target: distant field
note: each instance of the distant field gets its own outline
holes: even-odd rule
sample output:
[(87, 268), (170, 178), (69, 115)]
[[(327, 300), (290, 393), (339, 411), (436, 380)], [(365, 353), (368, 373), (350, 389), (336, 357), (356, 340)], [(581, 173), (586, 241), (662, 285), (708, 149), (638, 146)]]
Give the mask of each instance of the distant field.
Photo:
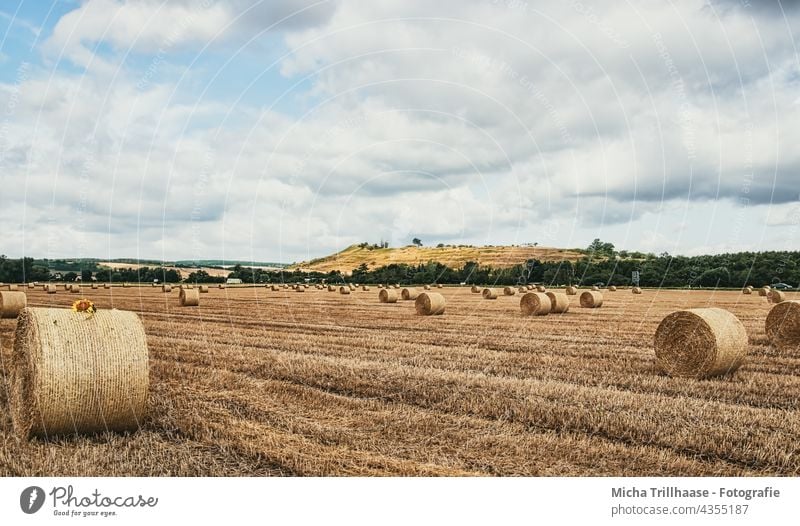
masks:
[[(183, 279), (187, 278), (189, 274), (198, 270), (203, 270), (213, 277), (227, 277), (231, 270), (212, 268), (208, 267), (192, 268), (191, 269), (171, 266), (165, 266), (164, 269), (178, 271)], [(98, 265), (114, 269), (136, 269), (146, 267), (152, 268), (154, 264), (140, 264), (113, 262), (109, 262), (98, 262)]]
[[(799, 475), (800, 355), (779, 352), (768, 345), (763, 324), (770, 306), (762, 297), (737, 292), (646, 290), (638, 297), (625, 290), (606, 294), (602, 309), (581, 309), (574, 295), (569, 313), (527, 319), (519, 314), (519, 294), (490, 301), (457, 286), (440, 289), (448, 301), (446, 314), (438, 317), (416, 317), (412, 301), (381, 305), (374, 290), (346, 295), (317, 290), (272, 292), (263, 287), (212, 289), (195, 309), (178, 307), (177, 290), (165, 295), (151, 286), (84, 291), (101, 309), (116, 308), (137, 311), (143, 319), (150, 350), (151, 413), (138, 433), (19, 442), (14, 438), (6, 406), (15, 320), (0, 319), (0, 476), (294, 475), (583, 475), (610, 476)], [(701, 381), (666, 377), (654, 371), (653, 334), (662, 317), (678, 308), (720, 306), (740, 317), (748, 332), (750, 358), (733, 377)], [(68, 308), (76, 295), (29, 292), (29, 305)]]
[(563, 260), (576, 261), (585, 256), (575, 250), (541, 247), (496, 246), (488, 247), (411, 247), (376, 249), (361, 248), (356, 244), (338, 253), (311, 261), (298, 263), (289, 268), (294, 269), (328, 272), (338, 270), (344, 273), (349, 273), (364, 262), (371, 269), (392, 264), (403, 263), (413, 265), (435, 261), (451, 268), (462, 268), (468, 261), (474, 261), (483, 266), (490, 266), (496, 268), (505, 268), (523, 263), (529, 259), (537, 259), (541, 261), (559, 261)]

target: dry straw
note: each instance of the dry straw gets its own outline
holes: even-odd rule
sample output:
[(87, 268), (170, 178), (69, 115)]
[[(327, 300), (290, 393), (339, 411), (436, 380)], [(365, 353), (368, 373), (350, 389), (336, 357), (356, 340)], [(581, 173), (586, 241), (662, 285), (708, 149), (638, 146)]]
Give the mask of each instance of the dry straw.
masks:
[(128, 288), (130, 286), (129, 283), (123, 283), (123, 288)]
[(527, 285), (526, 288), (528, 291), (532, 291), (534, 290), (534, 286), (532, 285)]
[(57, 292), (57, 286), (54, 284), (49, 284), (45, 285), (45, 292), (49, 294), (56, 294)]
[(771, 304), (772, 303), (778, 303), (782, 302), (786, 300), (786, 295), (783, 291), (777, 290), (770, 290), (767, 296)]
[(276, 292), (279, 291), (280, 291), (280, 287), (279, 287), (276, 285), (272, 285), (271, 288), (271, 290)]
[(568, 296), (564, 293), (551, 292), (547, 292), (546, 294), (550, 300), (551, 304), (550, 312), (554, 314), (559, 314), (568, 312), (570, 304)]
[(609, 286), (608, 289), (611, 292), (615, 292), (617, 291), (617, 287), (612, 285), (613, 286)]
[(771, 344), (781, 351), (793, 353), (800, 351), (800, 301), (796, 300), (792, 300), (779, 303), (772, 307), (766, 318), (765, 326), (767, 335)]
[(224, 284), (219, 284), (218, 287), (218, 289), (225, 289), (226, 287), (226, 285)]
[(471, 288), (471, 292), (474, 293), (481, 293), (481, 289), (476, 285), (473, 285)]
[(370, 292), (370, 287), (366, 285), (363, 285), (362, 287), (362, 291), (368, 292), (369, 290)]
[(104, 284), (104, 289), (110, 289), (111, 287), (111, 285), (107, 283)]
[(440, 315), (444, 314), (446, 304), (445, 299), (441, 294), (433, 292), (423, 292), (416, 297), (415, 304), (415, 309), (418, 315), (423, 315), (427, 316), (432, 315)]
[(32, 289), (36, 288), (35, 287), (35, 284), (33, 283), (28, 283), (27, 288)]
[(546, 291), (546, 287), (542, 285), (538, 285), (535, 287), (537, 292), (541, 293), (545, 293)]
[(74, 294), (80, 293), (81, 292), (81, 288), (79, 285), (73, 284), (70, 289), (70, 292)]
[(565, 291), (567, 295), (577, 295), (578, 291), (577, 287), (571, 286), (567, 286), (569, 287), (566, 287)]
[(166, 293), (170, 293), (172, 291), (172, 287), (170, 285), (164, 284), (166, 285), (162, 285), (162, 292)]
[(296, 291), (297, 292), (306, 292), (306, 288), (301, 286), (299, 286), (295, 289)]
[(771, 289), (769, 286), (765, 286), (759, 289), (759, 296), (766, 297)]
[(522, 286), (521, 285), (518, 289), (518, 292), (522, 294), (527, 292), (528, 289), (526, 287)]
[(516, 294), (516, 291), (511, 287), (504, 287), (503, 292), (504, 295), (507, 296), (512, 296)]
[(490, 288), (487, 288), (483, 289), (482, 294), (483, 299), (488, 299), (493, 300), (497, 299), (498, 295), (496, 291)]
[(594, 284), (591, 288), (591, 291), (599, 291), (599, 287), (595, 285)]
[(8, 290), (11, 291), (17, 291), (19, 290), (19, 286), (15, 284), (12, 284), (8, 285)]
[(416, 300), (420, 293), (417, 289), (413, 288), (403, 288), (401, 292), (401, 296), (402, 300)]
[(540, 316), (549, 314), (551, 309), (551, 302), (549, 297), (545, 293), (535, 292), (528, 292), (522, 296), (520, 303), (520, 307), (522, 315), (527, 316)]
[(639, 287), (633, 287), (632, 289), (632, 293), (635, 294), (642, 294), (642, 289)]
[(336, 289), (333, 285), (329, 285), (328, 287), (328, 291), (331, 292), (335, 292), (336, 290)]
[(381, 289), (379, 293), (379, 301), (382, 303), (396, 303), (398, 300), (398, 295), (396, 290), (386, 288), (388, 289)]
[(748, 287), (746, 287), (742, 290), (742, 294), (748, 295), (752, 294), (752, 289)]
[(24, 292), (12, 291), (0, 292), (0, 318), (16, 318), (27, 305), (27, 299)]
[(209, 287), (206, 285), (200, 285), (199, 288), (199, 292), (202, 293), (209, 293)]
[(656, 366), (659, 370), (671, 376), (682, 377), (705, 378), (727, 374), (739, 368), (744, 361), (748, 350), (748, 338), (743, 324), (731, 313), (723, 309), (715, 308), (699, 308), (674, 312), (663, 319), (656, 330), (654, 341)]
[(339, 292), (340, 294), (349, 295), (351, 292), (350, 288), (346, 286), (342, 286), (339, 288)]
[(11, 413), (15, 431), (20, 438), (111, 431), (132, 431), (139, 428), (146, 413), (149, 383), (147, 342), (143, 326), (136, 313), (113, 310), (102, 310), (92, 315), (77, 313), (65, 309), (29, 308), (22, 311), (17, 327), (13, 353), (13, 387), (10, 398)]
[(94, 290), (98, 289), (98, 285), (96, 283), (92, 283), (91, 288), (92, 289)]
[(430, 285), (426, 285), (428, 284), (424, 285), (424, 287), (423, 287), (426, 291), (431, 289)]
[(200, 299), (199, 295), (199, 291), (197, 289), (181, 288), (179, 294), (179, 298), (180, 306), (186, 307), (189, 306), (199, 306)]
[(440, 289), (444, 288), (443, 287), (443, 284), (437, 284), (436, 287)]
[(602, 306), (603, 302), (603, 297), (601, 292), (597, 291), (584, 291), (580, 296), (580, 303), (581, 307), (586, 308), (598, 308)]

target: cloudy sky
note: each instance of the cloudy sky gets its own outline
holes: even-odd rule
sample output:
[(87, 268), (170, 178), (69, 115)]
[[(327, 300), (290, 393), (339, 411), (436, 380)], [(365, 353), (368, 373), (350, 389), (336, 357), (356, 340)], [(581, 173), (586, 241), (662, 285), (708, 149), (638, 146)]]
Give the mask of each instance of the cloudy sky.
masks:
[(387, 240), (394, 246), (408, 244), (414, 236), (433, 243), (503, 244), (535, 242), (547, 246), (582, 247), (597, 237), (631, 250), (693, 254), (745, 250), (798, 249), (800, 237), (800, 2), (784, 0), (577, 1), (465, 0), (325, 1), (289, 0), (10, 0), (0, 3), (0, 251), (10, 256), (63, 257), (216, 258), (289, 262), (319, 256), (357, 242)]

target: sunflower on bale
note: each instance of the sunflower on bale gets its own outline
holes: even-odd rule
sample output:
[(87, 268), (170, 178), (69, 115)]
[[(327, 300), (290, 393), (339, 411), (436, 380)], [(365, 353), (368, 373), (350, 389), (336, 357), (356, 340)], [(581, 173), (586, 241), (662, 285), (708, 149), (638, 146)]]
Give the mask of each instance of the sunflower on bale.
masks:
[(93, 315), (97, 310), (93, 302), (87, 299), (81, 299), (74, 302), (72, 306), (72, 312), (85, 312)]

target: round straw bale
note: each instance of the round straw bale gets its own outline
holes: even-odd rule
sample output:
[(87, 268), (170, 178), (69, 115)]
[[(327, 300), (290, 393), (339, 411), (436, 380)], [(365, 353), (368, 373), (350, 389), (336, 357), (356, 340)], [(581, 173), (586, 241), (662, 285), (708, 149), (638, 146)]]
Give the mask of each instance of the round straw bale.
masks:
[(521, 293), (526, 293), (528, 289), (526, 287), (522, 286), (521, 285), (518, 289), (518, 292)]
[(595, 285), (594, 284), (591, 288), (592, 291), (599, 291), (599, 287)]
[(396, 303), (398, 300), (398, 295), (396, 291), (397, 290), (385, 288), (387, 289), (381, 289), (379, 293), (379, 301), (382, 303)]
[(63, 286), (65, 291), (69, 291), (71, 287), (71, 284), (67, 283), (66, 282)]
[(503, 292), (504, 295), (508, 296), (512, 296), (516, 294), (516, 291), (511, 287), (504, 287)]
[(46, 293), (51, 294), (56, 294), (57, 292), (57, 286), (54, 284), (47, 284), (46, 286), (45, 284), (45, 289)]
[(476, 285), (473, 285), (471, 288), (471, 292), (474, 293), (481, 293), (481, 289)]
[(779, 290), (770, 290), (767, 296), (770, 303), (778, 303), (782, 302), (786, 300), (786, 296), (784, 292)]
[(769, 286), (765, 286), (759, 289), (759, 296), (766, 297), (771, 289)]
[(70, 289), (70, 292), (74, 294), (79, 293), (81, 292), (81, 288), (79, 285), (75, 284), (73, 284)]
[(280, 287), (276, 285), (272, 285), (271, 290), (274, 291), (280, 291)]
[(526, 285), (526, 289), (529, 291), (533, 291), (535, 287), (532, 285)]
[(27, 287), (30, 289), (31, 289), (35, 288), (35, 284), (33, 283), (28, 283)]
[(535, 287), (537, 292), (541, 293), (545, 293), (546, 291), (546, 287), (542, 285), (538, 285)]
[(99, 286), (95, 283), (92, 283), (91, 285), (91, 289), (97, 289), (98, 287)]
[(162, 292), (166, 293), (170, 293), (172, 289), (172, 288), (170, 285), (166, 284), (163, 285), (162, 286)]
[(584, 291), (580, 297), (580, 303), (581, 307), (588, 308), (597, 308), (601, 307), (603, 302), (603, 298), (602, 294), (598, 291)]
[(440, 289), (444, 288), (443, 287), (443, 284), (437, 284), (436, 287)]
[(754, 287), (750, 285), (749, 284), (746, 288), (750, 290), (752, 292), (754, 289)]
[(199, 292), (202, 293), (209, 293), (209, 287), (206, 285), (200, 285), (199, 288)]
[(431, 289), (430, 285), (426, 285), (428, 284), (424, 285), (424, 287), (423, 287), (426, 291)]
[(297, 292), (306, 292), (306, 288), (301, 286), (299, 286), (295, 289), (296, 291)]
[(748, 295), (752, 294), (752, 289), (748, 287), (746, 287), (742, 289), (742, 294)]
[(27, 305), (27, 299), (24, 292), (12, 291), (0, 292), (0, 318), (16, 318)]
[(340, 294), (349, 295), (351, 292), (350, 288), (346, 286), (340, 286), (339, 291)]
[(226, 288), (226, 284), (221, 283), (219, 284), (218, 285), (218, 289), (224, 289)]
[(617, 291), (617, 287), (612, 285), (608, 287), (608, 291), (613, 292)]
[(551, 307), (551, 300), (545, 293), (535, 292), (528, 292), (521, 297), (520, 304), (520, 308), (523, 316), (542, 315), (546, 315), (550, 313)]
[(111, 287), (112, 286), (108, 283), (105, 283), (104, 285), (104, 289), (110, 289)]
[(328, 287), (328, 291), (331, 292), (335, 292), (336, 290), (336, 289), (333, 285), (329, 285)]
[(382, 289), (383, 287), (383, 285), (382, 284), (378, 284), (377, 287), (378, 289)]
[(416, 297), (415, 304), (415, 309), (418, 315), (423, 315), (427, 316), (432, 315), (440, 315), (445, 313), (445, 298), (441, 294), (433, 292), (423, 292)]
[(744, 362), (748, 349), (748, 338), (743, 324), (731, 313), (721, 308), (699, 308), (673, 312), (662, 320), (655, 333), (654, 344), (657, 368), (670, 376), (704, 378), (726, 374), (735, 371)]
[(482, 295), (483, 299), (488, 299), (493, 300), (497, 299), (498, 295), (496, 291), (490, 288), (484, 288), (482, 292)]
[(148, 348), (144, 329), (138, 316), (132, 312), (113, 310), (101, 310), (90, 316), (65, 309), (29, 308), (22, 311), (17, 327), (13, 353), (13, 376), (10, 403), (13, 425), (19, 438), (111, 431), (132, 431), (139, 428), (146, 414), (149, 382), (148, 375)]
[(643, 292), (641, 288), (639, 287), (633, 287), (632, 289), (632, 293), (635, 294), (642, 294)]
[(370, 291), (370, 287), (366, 285), (363, 285), (362, 287), (362, 291), (368, 291), (366, 292)]
[(199, 292), (197, 289), (181, 288), (179, 294), (179, 298), (180, 306), (186, 307), (187, 306), (199, 306), (200, 299), (199, 296)]
[(416, 300), (416, 299), (420, 293), (417, 289), (413, 288), (403, 288), (401, 292), (401, 296), (402, 300)]
[(8, 285), (8, 290), (11, 291), (17, 291), (19, 290), (19, 286), (15, 284), (12, 284)]
[(123, 283), (123, 288), (128, 288), (130, 286), (129, 283), (125, 282), (127, 283)]
[(569, 287), (566, 287), (565, 291), (567, 295), (577, 295), (578, 290), (577, 287), (571, 286), (567, 286)]
[(546, 294), (551, 302), (551, 307), (550, 312), (556, 314), (564, 313), (568, 312), (570, 304), (568, 296), (564, 293), (560, 293), (552, 292), (548, 291)]
[(356, 288), (353, 284), (349, 284), (348, 287), (351, 291), (355, 291), (356, 289)]
[(782, 351), (800, 351), (800, 300), (792, 300), (779, 303), (772, 307), (766, 318), (765, 326), (767, 335), (771, 344)]

